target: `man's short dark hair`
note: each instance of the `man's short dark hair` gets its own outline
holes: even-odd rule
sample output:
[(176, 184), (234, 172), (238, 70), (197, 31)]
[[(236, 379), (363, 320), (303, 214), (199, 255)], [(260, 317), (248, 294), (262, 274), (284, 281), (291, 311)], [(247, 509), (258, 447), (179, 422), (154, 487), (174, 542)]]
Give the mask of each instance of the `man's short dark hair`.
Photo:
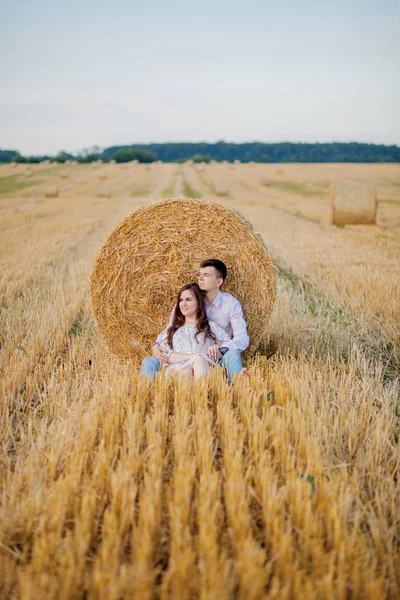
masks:
[(216, 259), (207, 259), (200, 264), (200, 268), (204, 268), (210, 266), (215, 268), (219, 277), (221, 277), (225, 282), (225, 280), (227, 276), (227, 268), (225, 264), (220, 260)]

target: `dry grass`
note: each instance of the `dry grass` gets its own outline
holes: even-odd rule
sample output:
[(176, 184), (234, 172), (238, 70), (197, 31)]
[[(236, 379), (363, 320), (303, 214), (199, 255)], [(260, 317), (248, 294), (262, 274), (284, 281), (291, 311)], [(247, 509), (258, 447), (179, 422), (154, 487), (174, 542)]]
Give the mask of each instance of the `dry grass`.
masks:
[[(398, 485), (399, 449), (398, 307), (396, 289), (399, 242), (397, 232), (377, 227), (367, 232), (361, 227), (331, 228), (265, 205), (246, 173), (261, 187), (261, 168), (242, 166), (232, 173), (233, 201), (264, 235), (278, 269), (278, 294), (263, 355), (249, 362), (252, 379), (230, 385), (216, 368), (208, 381), (189, 385), (160, 377), (154, 385), (142, 378), (135, 367), (110, 355), (99, 338), (90, 304), (89, 285), (95, 252), (118, 222), (132, 210), (132, 199), (123, 191), (131, 185), (129, 172), (116, 165), (119, 194), (110, 202), (96, 198), (96, 176), (85, 200), (83, 193), (49, 199), (24, 196), (26, 190), (0, 200), (1, 347), (0, 576), (1, 598), (226, 598), (372, 598), (398, 598), (400, 587)], [(138, 166), (143, 186), (154, 176), (152, 195), (173, 179), (171, 165), (149, 175)], [(210, 194), (193, 166), (183, 166), (185, 178), (193, 188)], [(89, 186), (90, 166), (68, 181), (71, 190)], [(347, 165), (339, 172), (361, 177), (360, 167)], [(214, 165), (213, 177), (225, 178), (228, 167)], [(285, 164), (285, 179), (293, 175), (295, 166)], [(316, 180), (324, 178), (323, 170), (314, 166)]]

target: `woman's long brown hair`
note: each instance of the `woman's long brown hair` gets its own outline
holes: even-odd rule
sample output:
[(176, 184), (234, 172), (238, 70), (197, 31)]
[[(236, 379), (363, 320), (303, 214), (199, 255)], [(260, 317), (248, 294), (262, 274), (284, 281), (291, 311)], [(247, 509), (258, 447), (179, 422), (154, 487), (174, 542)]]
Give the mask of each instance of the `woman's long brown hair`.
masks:
[(204, 339), (210, 338), (216, 342), (216, 339), (210, 328), (209, 322), (206, 315), (205, 302), (202, 291), (196, 283), (184, 285), (179, 291), (177, 297), (177, 302), (175, 308), (172, 324), (167, 330), (167, 343), (172, 349), (172, 341), (175, 333), (185, 322), (185, 318), (180, 309), (179, 302), (182, 293), (187, 290), (191, 291), (197, 300), (197, 311), (196, 315), (197, 321), (197, 329), (195, 335), (196, 341), (198, 336), (202, 331), (204, 334)]

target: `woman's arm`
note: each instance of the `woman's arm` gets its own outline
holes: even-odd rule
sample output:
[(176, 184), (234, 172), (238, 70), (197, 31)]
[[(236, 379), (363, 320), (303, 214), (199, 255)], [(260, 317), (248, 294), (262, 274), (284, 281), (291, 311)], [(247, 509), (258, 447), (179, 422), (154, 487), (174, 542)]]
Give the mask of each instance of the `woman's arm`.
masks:
[(179, 363), (177, 362), (182, 362), (190, 358), (193, 354), (178, 352), (172, 351), (169, 355), (166, 362), (172, 364)]

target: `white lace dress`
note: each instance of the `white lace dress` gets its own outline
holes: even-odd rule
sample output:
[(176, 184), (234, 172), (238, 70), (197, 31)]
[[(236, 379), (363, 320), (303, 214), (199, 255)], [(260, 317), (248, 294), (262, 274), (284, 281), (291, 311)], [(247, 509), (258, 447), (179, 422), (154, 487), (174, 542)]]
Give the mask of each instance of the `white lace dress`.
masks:
[(172, 342), (172, 349), (167, 342), (167, 335), (166, 331), (161, 339), (161, 344), (167, 351), (167, 355), (174, 351), (193, 355), (184, 361), (172, 364), (166, 364), (164, 368), (168, 369), (181, 370), (191, 366), (195, 359), (199, 356), (203, 356), (212, 366), (217, 363), (209, 358), (206, 353), (209, 346), (217, 344), (221, 347), (223, 343), (231, 339), (228, 333), (213, 321), (209, 321), (210, 329), (215, 336), (216, 340), (208, 338), (204, 341), (204, 334), (202, 331), (195, 339), (195, 334), (197, 330), (197, 324), (182, 325), (175, 333)]

